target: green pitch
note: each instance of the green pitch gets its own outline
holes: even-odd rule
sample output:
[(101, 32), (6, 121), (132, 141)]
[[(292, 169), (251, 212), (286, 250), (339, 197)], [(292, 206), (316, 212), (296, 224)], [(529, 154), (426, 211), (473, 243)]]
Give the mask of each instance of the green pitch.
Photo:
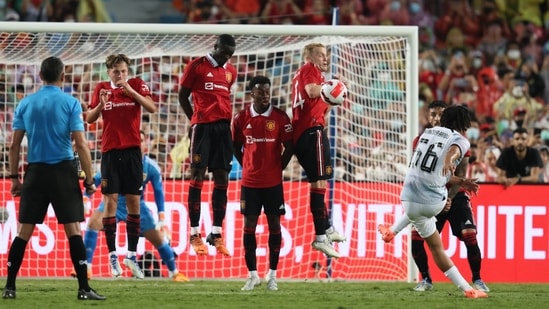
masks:
[[(239, 308), (267, 309), (272, 308), (340, 309), (351, 308), (462, 308), (466, 309), (483, 308), (545, 308), (549, 302), (549, 285), (535, 284), (488, 284), (492, 291), (487, 299), (465, 299), (451, 283), (435, 283), (435, 290), (427, 292), (415, 292), (411, 290), (415, 284), (402, 283), (354, 282), (279, 282), (279, 291), (267, 291), (264, 283), (254, 291), (246, 292), (239, 291), (245, 280), (215, 281), (194, 280), (189, 283), (175, 283), (168, 280), (135, 280), (131, 279), (113, 280), (91, 280), (92, 287), (107, 297), (107, 301), (77, 301), (76, 296), (76, 280), (20, 279), (17, 282), (17, 299), (0, 299), (0, 308), (34, 309), (39, 308), (103, 308), (116, 309), (127, 308), (136, 309), (205, 308), (209, 309), (220, 308), (226, 309)], [(3, 286), (5, 277), (0, 280)]]

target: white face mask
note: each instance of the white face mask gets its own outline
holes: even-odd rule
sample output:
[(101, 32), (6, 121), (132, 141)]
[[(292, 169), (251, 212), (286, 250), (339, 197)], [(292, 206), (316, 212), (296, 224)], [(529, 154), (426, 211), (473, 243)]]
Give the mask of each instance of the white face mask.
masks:
[(83, 71), (83, 66), (78, 65), (74, 67), (73, 73), (79, 75), (81, 75), (82, 74), (84, 70)]
[(34, 84), (34, 82), (32, 78), (30, 77), (25, 77), (24, 79), (23, 77), (22, 83), (25, 89), (26, 88), (31, 88)]
[(161, 66), (161, 73), (164, 74), (171, 74), (172, 72), (172, 65), (169, 63), (162, 63)]
[(434, 61), (428, 60), (425, 60), (421, 61), (421, 68), (424, 70), (434, 72), (435, 70), (435, 66), (433, 62)]
[(523, 90), (521, 86), (515, 86), (512, 90), (512, 95), (516, 97), (522, 97), (524, 95)]
[(507, 55), (509, 58), (514, 60), (519, 59), (521, 54), (519, 50), (509, 50), (507, 53)]
[(388, 73), (380, 73), (378, 76), (379, 80), (384, 81), (388, 81), (390, 78), (390, 74)]
[(474, 58), (472, 63), (473, 67), (478, 69), (479, 68), (482, 66), (482, 59), (478, 58)]

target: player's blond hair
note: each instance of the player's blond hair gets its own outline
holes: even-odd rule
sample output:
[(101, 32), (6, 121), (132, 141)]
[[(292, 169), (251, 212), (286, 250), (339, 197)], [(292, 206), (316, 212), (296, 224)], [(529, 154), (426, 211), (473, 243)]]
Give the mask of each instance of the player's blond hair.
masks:
[(130, 59), (124, 54), (113, 54), (108, 56), (105, 63), (108, 70), (109, 69), (113, 68), (116, 64), (123, 62), (125, 62), (129, 67), (130, 63)]
[(305, 46), (304, 47), (302, 53), (302, 60), (303, 62), (307, 62), (309, 61), (309, 57), (312, 53), (315, 48), (326, 48), (326, 46), (324, 44), (320, 43), (311, 43)]

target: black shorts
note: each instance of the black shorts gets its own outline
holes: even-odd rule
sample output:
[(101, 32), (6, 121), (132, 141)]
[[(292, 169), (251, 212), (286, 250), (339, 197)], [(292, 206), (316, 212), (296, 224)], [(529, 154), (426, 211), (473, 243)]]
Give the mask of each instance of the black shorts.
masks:
[(322, 127), (315, 127), (307, 130), (300, 136), (294, 148), (294, 152), (300, 164), (305, 171), (309, 182), (315, 182), (319, 180), (323, 180), (330, 179), (333, 174), (333, 169), (330, 151), (330, 144), (327, 135)]
[(276, 186), (268, 188), (253, 188), (241, 186), (241, 199), (240, 206), (241, 214), (245, 216), (252, 215), (259, 216), (263, 206), (265, 215), (278, 215), (280, 216), (285, 214), (285, 209), (283, 188), (282, 183)]
[(139, 147), (134, 147), (132, 148), (117, 150), (111, 150), (102, 154), (101, 165), (101, 192), (104, 194), (122, 194), (141, 195), (143, 188), (143, 160), (141, 151)]
[(21, 196), (19, 214), (19, 222), (31, 224), (39, 224), (43, 223), (50, 202), (55, 212), (59, 224), (63, 224), (84, 221), (84, 208), (81, 188), (79, 181), (78, 174), (73, 160), (68, 160), (55, 164), (49, 164), (37, 163), (29, 164), (24, 178)]
[(191, 159), (191, 168), (207, 168), (211, 171), (219, 169), (230, 171), (233, 158), (233, 149), (230, 125), (229, 121), (220, 121), (213, 123), (202, 123), (193, 125), (191, 133), (191, 147), (190, 151)]
[(452, 204), (450, 210), (445, 213), (441, 213), (436, 216), (437, 220), (437, 228), (440, 232), (443, 228), (446, 221), (450, 223), (451, 230), (453, 235), (461, 239), (462, 229), (475, 229), (476, 231), (476, 226), (469, 197), (463, 192), (458, 192), (452, 200)]

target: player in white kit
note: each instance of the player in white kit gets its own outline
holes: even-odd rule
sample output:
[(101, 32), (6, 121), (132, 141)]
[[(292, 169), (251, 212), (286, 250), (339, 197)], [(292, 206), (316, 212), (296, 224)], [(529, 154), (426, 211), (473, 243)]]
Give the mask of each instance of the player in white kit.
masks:
[(395, 236), (395, 231), (400, 231), (407, 225), (412, 223), (420, 235), (427, 243), (437, 266), (448, 278), (462, 290), (467, 298), (482, 298), (487, 297), (486, 293), (473, 289), (460, 273), (457, 268), (445, 253), (440, 235), (436, 228), (435, 217), (445, 206), (447, 202), (448, 190), (446, 186), (456, 167), (463, 158), (470, 146), (469, 142), (464, 136), (465, 132), (471, 125), (471, 118), (468, 110), (461, 106), (450, 106), (444, 110), (441, 119), (441, 126), (426, 129), (420, 137), (406, 175), (401, 193), (401, 199), (405, 214), (393, 226), (381, 225), (377, 227), (385, 242), (390, 242)]

